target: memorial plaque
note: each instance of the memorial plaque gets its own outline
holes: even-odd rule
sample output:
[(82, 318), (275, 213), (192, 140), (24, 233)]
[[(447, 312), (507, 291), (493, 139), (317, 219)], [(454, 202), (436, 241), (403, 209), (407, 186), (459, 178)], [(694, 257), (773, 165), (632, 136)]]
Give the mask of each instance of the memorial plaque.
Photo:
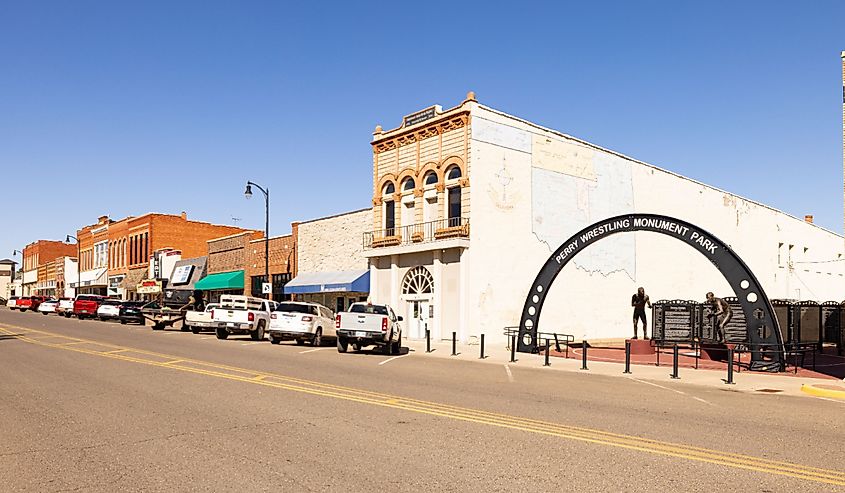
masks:
[(673, 301), (664, 305), (662, 314), (663, 340), (670, 342), (688, 342), (692, 341), (693, 333), (694, 306), (691, 302), (679, 301)]
[(820, 342), (820, 318), (821, 314), (819, 305), (815, 302), (809, 301), (800, 302), (798, 307), (799, 319), (799, 338), (800, 342)]
[(791, 310), (792, 303), (787, 300), (777, 300), (772, 300), (775, 315), (778, 321), (778, 324), (782, 332), (783, 340), (786, 343), (793, 340), (792, 313), (792, 308)]
[(841, 333), (840, 329), (841, 319), (843, 315), (842, 310), (842, 306), (837, 302), (824, 302), (821, 307), (821, 316), (823, 335), (823, 341), (829, 343), (842, 344), (840, 337)]
[(664, 340), (663, 315), (664, 306), (668, 302), (664, 300), (660, 300), (660, 301), (652, 303), (652, 338), (656, 340)]

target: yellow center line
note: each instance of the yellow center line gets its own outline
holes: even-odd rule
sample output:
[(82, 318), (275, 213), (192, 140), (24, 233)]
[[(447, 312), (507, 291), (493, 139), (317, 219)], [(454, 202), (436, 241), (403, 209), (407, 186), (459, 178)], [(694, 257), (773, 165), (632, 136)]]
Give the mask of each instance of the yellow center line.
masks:
[[(836, 485), (845, 485), (845, 472), (806, 466), (792, 463), (668, 442), (580, 427), (571, 426), (444, 404), (419, 400), (386, 394), (244, 369), (205, 361), (186, 359), (176, 359), (171, 355), (112, 345), (95, 341), (85, 341), (116, 349), (105, 352), (47, 342), (42, 338), (18, 337), (33, 344), (197, 374), (338, 399), (503, 428), (522, 431), (685, 459)], [(171, 360), (163, 362), (147, 359), (141, 356), (152, 356)], [(178, 363), (186, 363), (204, 367), (185, 366)], [(131, 352), (140, 356), (131, 356), (120, 353)], [(31, 331), (36, 333), (49, 334), (41, 331)], [(237, 372), (245, 376), (225, 372)]]

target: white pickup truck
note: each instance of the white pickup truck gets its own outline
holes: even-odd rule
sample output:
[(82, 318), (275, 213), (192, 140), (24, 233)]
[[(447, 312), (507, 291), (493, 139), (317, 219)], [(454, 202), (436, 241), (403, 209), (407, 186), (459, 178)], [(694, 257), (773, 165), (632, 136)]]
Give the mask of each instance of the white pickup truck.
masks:
[(263, 340), (265, 331), (270, 327), (270, 313), (275, 310), (277, 303), (269, 300), (238, 295), (221, 295), (220, 300), (220, 306), (212, 309), (212, 323), (218, 339), (225, 339), (231, 334), (249, 334), (253, 340)]
[(401, 316), (397, 317), (390, 306), (367, 303), (353, 303), (347, 312), (341, 312), (336, 315), (336, 322), (337, 346), (338, 352), (345, 353), (350, 343), (357, 352), (363, 347), (373, 345), (382, 347), (385, 354), (399, 354), (401, 349), (402, 331), (400, 323), (403, 319)]
[(214, 309), (219, 307), (221, 305), (214, 303), (208, 303), (203, 311), (190, 310), (186, 311), (183, 323), (185, 327), (187, 327), (195, 334), (199, 334), (202, 330), (216, 327), (212, 319), (213, 311)]

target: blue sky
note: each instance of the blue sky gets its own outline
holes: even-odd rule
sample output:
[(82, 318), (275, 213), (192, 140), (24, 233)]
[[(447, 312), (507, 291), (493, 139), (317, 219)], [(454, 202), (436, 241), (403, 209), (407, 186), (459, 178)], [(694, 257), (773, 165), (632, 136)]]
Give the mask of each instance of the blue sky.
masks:
[(149, 211), (187, 214), (196, 219), (263, 229), (263, 203), (243, 199), (244, 182), (249, 179), (271, 188), (271, 235), (288, 233), (292, 222), (370, 206), (373, 156), (369, 144), (374, 126), (397, 127), (404, 115), (435, 103), (450, 108), (473, 89), (484, 104), (800, 216), (814, 213), (817, 223), (842, 234), (842, 87), (839, 51), (845, 49), (845, 2), (683, 2), (667, 1), (632, 2), (532, 2), (320, 3), (268, 1), (194, 2), (0, 1), (0, 168), (6, 228), (0, 237), (0, 259), (36, 238), (60, 239), (105, 213), (116, 219)]

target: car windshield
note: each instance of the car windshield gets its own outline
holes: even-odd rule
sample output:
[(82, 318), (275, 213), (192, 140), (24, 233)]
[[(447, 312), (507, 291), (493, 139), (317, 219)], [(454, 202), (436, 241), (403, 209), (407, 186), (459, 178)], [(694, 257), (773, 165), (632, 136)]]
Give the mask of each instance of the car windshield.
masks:
[(310, 314), (312, 313), (310, 305), (291, 303), (281, 303), (276, 311)]
[(350, 312), (355, 313), (371, 313), (382, 315), (388, 315), (387, 310), (385, 306), (376, 305), (360, 304), (353, 304), (350, 309)]

